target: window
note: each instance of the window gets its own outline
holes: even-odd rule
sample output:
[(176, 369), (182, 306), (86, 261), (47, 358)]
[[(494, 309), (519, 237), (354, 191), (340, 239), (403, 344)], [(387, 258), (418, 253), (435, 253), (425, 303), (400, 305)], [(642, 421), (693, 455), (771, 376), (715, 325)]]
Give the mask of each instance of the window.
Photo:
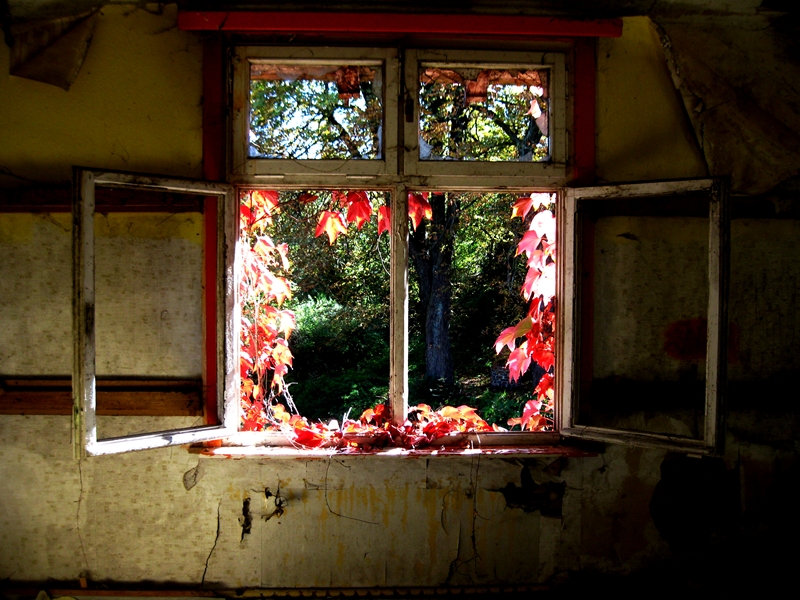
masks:
[[(236, 249), (236, 211), (242, 194), (360, 194), (384, 200), (391, 225), (389, 261), (390, 342), (388, 394), (390, 415), (397, 424), (404, 421), (409, 401), (409, 263), (411, 259), (409, 208), (421, 197), (454, 198), (458, 195), (555, 193), (560, 217), (559, 243), (566, 253), (559, 261), (559, 339), (563, 348), (556, 356), (556, 434), (606, 440), (621, 439), (615, 427), (599, 418), (597, 384), (602, 388), (602, 362), (591, 346), (602, 332), (591, 319), (604, 306), (578, 275), (587, 272), (599, 283), (617, 275), (603, 271), (594, 246), (587, 245), (593, 233), (644, 244), (642, 232), (616, 230), (616, 219), (632, 212), (646, 221), (643, 231), (659, 229), (649, 218), (697, 218), (697, 204), (709, 210), (704, 225), (711, 241), (695, 257), (693, 266), (707, 265), (708, 357), (704, 374), (698, 365), (692, 373), (705, 378), (704, 422), (689, 435), (633, 425), (620, 435), (631, 443), (680, 445), (702, 453), (716, 446), (720, 411), (716, 410), (722, 370), (717, 359), (724, 345), (725, 223), (722, 194), (699, 200), (710, 184), (605, 189), (617, 199), (612, 205), (589, 201), (601, 192), (562, 188), (585, 173), (591, 128), (582, 136), (574, 130), (589, 121), (572, 77), (591, 62), (574, 55), (571, 44), (519, 43), (513, 51), (482, 50), (484, 41), (474, 49), (384, 49), (298, 45), (294, 47), (238, 46), (231, 51), (230, 132), (226, 169), (231, 186), (158, 180), (147, 181), (128, 175), (81, 173), (83, 227), (76, 240), (78, 306), (91, 307), (91, 226), (87, 223), (93, 185), (152, 185), (220, 199), (219, 265), (216, 319), (219, 335), (214, 346), (218, 367), (208, 372), (222, 383), (217, 390), (219, 425), (100, 441), (92, 436), (92, 341), (90, 312), (75, 313), (80, 353), (74, 386), (85, 403), (86, 420), (79, 430), (94, 453), (232, 437), (240, 423)], [(481, 436), (480, 444), (530, 444), (530, 434), (490, 433)], [(239, 432), (230, 440), (235, 444), (274, 442), (269, 435)], [(294, 131), (315, 132), (312, 143), (298, 144)], [(692, 196), (660, 206), (658, 201), (673, 193)], [(628, 267), (632, 274), (642, 270), (633, 258)], [(278, 90), (284, 90), (283, 104), (274, 101)]]
[[(234, 376), (237, 353), (236, 345), (230, 336), (237, 311), (234, 265), (236, 215), (232, 191), (228, 186), (199, 182), (176, 181), (133, 175), (76, 169), (74, 175), (76, 185), (73, 209), (73, 323), (74, 339), (73, 398), (73, 437), (76, 453), (95, 455), (214, 439), (236, 431), (238, 420), (235, 401), (239, 383)], [(202, 367), (206, 405), (219, 423), (183, 429), (108, 436), (98, 432), (97, 409), (97, 367), (119, 373), (120, 362), (98, 353), (109, 348), (97, 334), (97, 326), (102, 321), (113, 326), (124, 316), (110, 313), (100, 320), (101, 311), (109, 312), (108, 307), (96, 307), (96, 283), (109, 283), (118, 295), (125, 292), (121, 288), (138, 261), (135, 254), (148, 252), (146, 248), (129, 245), (105, 253), (105, 261), (99, 260), (95, 213), (95, 192), (98, 187), (174, 192), (203, 197), (205, 229), (203, 235), (208, 241), (203, 269), (207, 280), (216, 281), (215, 285), (207, 285), (203, 301), (206, 316), (206, 329), (192, 345), (198, 356), (203, 356), (197, 343), (202, 337), (212, 359)], [(200, 281), (182, 281), (173, 272), (163, 284), (182, 296), (185, 287), (200, 291)], [(138, 345), (152, 347), (158, 340), (136, 338), (136, 324), (129, 322), (120, 325)], [(154, 261), (165, 259), (164, 254), (150, 255), (137, 267), (155, 274), (158, 268)], [(124, 364), (127, 376), (143, 374), (138, 370), (149, 366), (134, 360)], [(136, 297), (135, 305), (146, 303), (147, 290), (130, 290)], [(183, 273), (192, 270), (185, 252), (180, 259)], [(96, 277), (99, 264), (107, 276)], [(177, 350), (164, 357), (166, 363), (173, 359)]]
[(561, 319), (559, 327), (561, 384), (558, 388), (564, 435), (590, 439), (669, 447), (698, 452), (713, 452), (721, 449), (724, 413), (722, 401), (726, 384), (728, 248), (729, 214), (726, 182), (719, 180), (699, 180), (567, 190), (560, 210), (562, 228), (560, 297)]
[[(288, 206), (298, 198), (321, 198), (326, 192), (309, 192), (312, 184), (345, 196), (343, 207), (362, 204), (348, 201), (351, 194), (383, 195), (380, 203), (391, 212), (390, 296), (391, 328), (388, 395), (396, 424), (404, 422), (409, 402), (409, 266), (419, 255), (420, 220), (411, 219), (409, 239), (409, 216), (417, 203), (436, 213), (436, 202), (443, 203), (442, 215), (462, 203), (471, 205), (501, 196), (508, 217), (517, 197), (566, 181), (567, 119), (566, 52), (468, 52), (461, 50), (395, 50), (339, 49), (307, 47), (291, 49), (246, 46), (235, 49), (233, 65), (233, 155), (229, 170), (245, 194), (274, 195), (276, 204)], [(303, 127), (294, 137), (291, 163), (267, 148), (253, 149), (267, 139), (261, 127), (277, 104), (288, 108), (282, 118), (289, 126)], [(277, 140), (271, 146), (281, 148), (284, 124), (267, 132)], [(325, 220), (336, 210), (328, 202), (317, 210)], [(260, 375), (251, 384), (263, 395)], [(485, 346), (491, 348), (499, 328)], [(345, 211), (339, 209), (339, 221), (344, 223)]]

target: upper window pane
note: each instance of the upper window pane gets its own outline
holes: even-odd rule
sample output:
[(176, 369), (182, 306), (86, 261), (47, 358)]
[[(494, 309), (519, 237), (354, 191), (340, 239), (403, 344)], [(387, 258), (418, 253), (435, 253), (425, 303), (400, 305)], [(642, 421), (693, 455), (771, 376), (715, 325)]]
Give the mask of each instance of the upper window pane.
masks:
[(277, 62), (254, 60), (250, 62), (250, 86), (249, 157), (254, 158), (291, 159), (381, 159), (384, 115), (382, 66), (379, 61), (357, 64), (345, 64), (310, 62)]
[(419, 160), (501, 161), (547, 161), (550, 157), (549, 124), (550, 102), (549, 85), (550, 77), (549, 68), (519, 68), (449, 65), (422, 63), (419, 70)]

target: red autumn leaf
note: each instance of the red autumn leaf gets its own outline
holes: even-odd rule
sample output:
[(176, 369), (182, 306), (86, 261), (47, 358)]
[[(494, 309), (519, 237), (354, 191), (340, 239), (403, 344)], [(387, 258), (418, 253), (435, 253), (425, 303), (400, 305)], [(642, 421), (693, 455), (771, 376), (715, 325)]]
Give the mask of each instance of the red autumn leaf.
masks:
[(286, 341), (280, 338), (275, 340), (275, 346), (272, 352), (272, 359), (277, 366), (281, 364), (291, 366), (293, 357)]
[(542, 344), (538, 344), (531, 354), (531, 356), (543, 369), (548, 370), (555, 364), (555, 357), (552, 351)]
[(537, 269), (530, 268), (527, 273), (525, 281), (522, 287), (522, 295), (526, 300), (530, 299), (534, 292), (536, 284), (542, 273)]
[(291, 298), (291, 290), (287, 280), (282, 277), (270, 277), (268, 279), (269, 283), (268, 296), (274, 298), (278, 305), (282, 304), (284, 300)]
[(522, 240), (519, 243), (517, 248), (516, 255), (522, 254), (524, 251), (529, 257), (535, 252), (541, 241), (541, 238), (536, 231), (527, 231), (523, 236)]
[(521, 420), (521, 425), (523, 430), (527, 428), (534, 430), (531, 422), (534, 418), (539, 416), (539, 410), (542, 404), (537, 400), (530, 400), (525, 404)]
[(304, 193), (297, 197), (297, 201), (301, 203), (306, 204), (313, 202), (317, 200), (318, 196), (310, 193)]
[(296, 327), (296, 317), (294, 312), (290, 310), (285, 310), (280, 312), (280, 330), (283, 334), (285, 338), (288, 338), (292, 332)]
[(277, 246), (277, 250), (281, 259), (281, 263), (284, 270), (288, 271), (290, 266), (288, 258), (288, 254), (289, 248), (287, 243), (282, 243)]
[(349, 202), (347, 193), (339, 190), (335, 190), (330, 193), (335, 204), (342, 208), (346, 208)]
[(415, 230), (424, 218), (430, 219), (432, 216), (432, 208), (426, 197), (419, 193), (408, 193), (408, 214), (412, 221), (413, 227)]
[(293, 441), (300, 445), (308, 447), (320, 447), (326, 440), (325, 436), (321, 433), (308, 428), (299, 428), (295, 427)]
[(357, 190), (355, 191), (351, 191), (347, 193), (346, 198), (347, 204), (351, 204), (357, 202), (369, 202), (368, 196), (366, 192), (362, 190)]
[(541, 378), (534, 392), (535, 394), (540, 395), (548, 396), (548, 392), (552, 391), (554, 387), (554, 379), (552, 374), (546, 373)]
[(512, 218), (519, 216), (523, 219), (525, 218), (532, 207), (533, 201), (532, 197), (528, 196), (520, 198), (514, 203), (512, 210)]
[(516, 382), (529, 369), (531, 362), (531, 358), (527, 351), (527, 343), (524, 343), (520, 346), (512, 351), (506, 363), (509, 370), (509, 378), (512, 382)]
[(270, 237), (265, 235), (263, 236), (258, 236), (257, 241), (252, 249), (262, 260), (268, 261), (275, 247), (275, 246)]
[(556, 224), (555, 217), (551, 211), (545, 210), (536, 214), (532, 221), (529, 229), (536, 232), (541, 237), (547, 236), (548, 240), (555, 241), (555, 230)]
[(497, 354), (502, 350), (503, 346), (508, 346), (509, 350), (514, 350), (515, 345), (515, 341), (517, 338), (527, 334), (531, 329), (533, 322), (529, 316), (520, 321), (514, 326), (504, 329), (495, 342), (495, 347)]
[(384, 205), (379, 207), (378, 214), (378, 237), (384, 232), (390, 232), (390, 207)]
[(355, 223), (359, 230), (365, 222), (369, 221), (372, 211), (372, 207), (365, 193), (361, 192), (365, 197), (351, 203), (348, 209), (347, 216), (347, 223)]
[(321, 213), (316, 230), (315, 237), (318, 237), (324, 233), (328, 235), (331, 246), (339, 235), (346, 233), (347, 227), (344, 217), (341, 213), (329, 211), (326, 210)]

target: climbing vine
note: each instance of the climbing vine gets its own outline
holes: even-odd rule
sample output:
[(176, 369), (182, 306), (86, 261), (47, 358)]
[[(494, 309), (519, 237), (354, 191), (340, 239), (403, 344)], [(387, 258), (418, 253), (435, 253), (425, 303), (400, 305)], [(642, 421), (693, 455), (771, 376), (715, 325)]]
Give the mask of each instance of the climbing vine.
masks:
[[(446, 406), (435, 410), (425, 403), (410, 407), (405, 422), (399, 426), (392, 423), (385, 404), (381, 403), (363, 412), (358, 419), (343, 418), (343, 422), (311, 422), (297, 411), (284, 377), (292, 366), (293, 357), (288, 342), (296, 326), (295, 315), (283, 305), (291, 296), (289, 249), (286, 243), (277, 243), (268, 235), (269, 227), (282, 208), (278, 192), (270, 190), (251, 190), (240, 194), (240, 283), (241, 333), (240, 358), (242, 429), (248, 431), (281, 431), (293, 443), (303, 447), (397, 446), (415, 448), (432, 444), (444, 436), (461, 432), (507, 431), (504, 427), (489, 424), (470, 406)], [(507, 426), (533, 431), (552, 429), (555, 304), (555, 218), (551, 210), (555, 195), (535, 193), (519, 199), (513, 206), (512, 215), (530, 223), (518, 245), (517, 255), (525, 254), (528, 270), (521, 294), (530, 304), (526, 316), (515, 325), (502, 331), (495, 344), (498, 354), (507, 346), (510, 352), (507, 362), (510, 380), (517, 381), (535, 361), (544, 371), (531, 399), (524, 406), (521, 416), (509, 419)], [(315, 235), (326, 235), (331, 245), (352, 226), (359, 229), (376, 215), (379, 236), (390, 230), (389, 206), (379, 205), (364, 191), (330, 192), (330, 205), (319, 212)], [(426, 193), (410, 193), (407, 212), (415, 230), (424, 219), (430, 219), (432, 210)], [(317, 196), (305, 192), (295, 199), (301, 202), (316, 202)]]

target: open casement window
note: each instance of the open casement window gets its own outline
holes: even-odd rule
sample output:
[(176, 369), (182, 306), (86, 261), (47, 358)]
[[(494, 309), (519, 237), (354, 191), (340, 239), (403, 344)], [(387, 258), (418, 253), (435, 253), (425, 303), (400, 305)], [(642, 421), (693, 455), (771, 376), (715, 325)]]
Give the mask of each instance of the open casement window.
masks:
[[(106, 454), (219, 439), (236, 431), (239, 422), (237, 365), (238, 359), (236, 276), (234, 272), (237, 210), (232, 188), (227, 185), (76, 168), (74, 174), (73, 229), (73, 328), (74, 350), (73, 383), (73, 443), (77, 456)], [(166, 380), (196, 376), (202, 383), (207, 422), (218, 424), (195, 426), (202, 418), (182, 419), (178, 427), (158, 430), (175, 420), (122, 417), (97, 417), (98, 374), (112, 381), (117, 377), (151, 386), (154, 379)], [(100, 186), (125, 191), (197, 198), (197, 213), (177, 213), (168, 202), (148, 208), (147, 212), (105, 214), (95, 211), (95, 189)]]
[(723, 442), (723, 396), (726, 379), (728, 255), (729, 224), (727, 186), (723, 180), (702, 180), (626, 185), (566, 190), (560, 209), (560, 260), (557, 387), (563, 436), (603, 441), (665, 447), (700, 453), (718, 452)]

